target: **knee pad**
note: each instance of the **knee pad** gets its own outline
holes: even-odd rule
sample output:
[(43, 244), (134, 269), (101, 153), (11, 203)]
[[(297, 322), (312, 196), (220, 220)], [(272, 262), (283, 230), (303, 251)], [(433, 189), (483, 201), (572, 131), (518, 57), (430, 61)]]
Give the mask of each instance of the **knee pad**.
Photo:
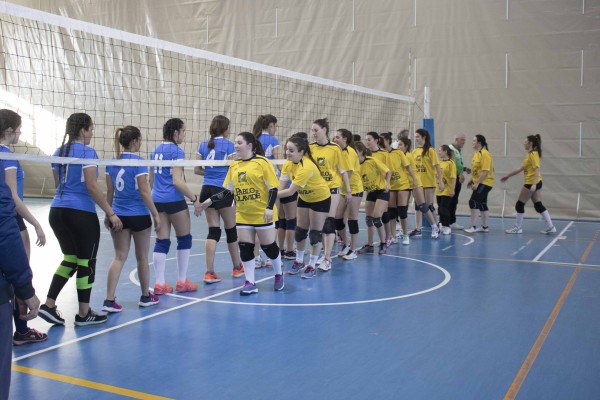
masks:
[(358, 234), (359, 232), (359, 227), (358, 220), (348, 220), (348, 222), (349, 230), (350, 234)]
[(546, 209), (543, 205), (542, 202), (535, 202), (534, 205), (535, 210), (539, 213), (542, 213), (547, 210)]
[(345, 229), (345, 224), (343, 219), (335, 219), (335, 228), (337, 231), (341, 231)]
[(217, 242), (219, 242), (221, 235), (221, 231), (220, 227), (209, 227), (208, 230), (207, 240), (213, 240)]
[(154, 252), (167, 254), (168, 253), (170, 248), (171, 242), (169, 239), (156, 239), (154, 250)]
[(95, 271), (96, 259), (88, 259), (90, 260), (78, 259), (77, 265), (76, 286), (77, 290), (86, 289), (91, 289), (91, 284), (94, 283), (95, 275)]
[(187, 250), (191, 249), (192, 245), (192, 236), (193, 235), (190, 234), (182, 236), (177, 236), (177, 250)]
[(297, 226), (295, 229), (295, 240), (298, 244), (299, 243), (305, 240), (308, 236), (308, 230)]
[(389, 212), (384, 212), (381, 218), (382, 223), (384, 224), (388, 224), (391, 219), (388, 213)]
[(327, 234), (334, 234), (335, 232), (335, 225), (334, 218), (332, 217), (327, 217), (324, 224), (322, 231), (322, 233)]
[(277, 229), (281, 229), (286, 230), (287, 228), (287, 220), (282, 218), (280, 218), (276, 223), (276, 227)]
[(407, 219), (408, 215), (408, 206), (398, 206), (398, 215), (401, 220), (406, 219)]
[(469, 201), (469, 205), (470, 209), (480, 209), (480, 207), (477, 201), (473, 199), (470, 199)]
[(373, 225), (373, 217), (369, 216), (367, 216), (366, 215), (365, 220), (367, 227), (372, 227)]
[(286, 220), (286, 225), (285, 229), (288, 230), (295, 230), (296, 226), (297, 219), (295, 218), (291, 219)]
[(398, 216), (398, 211), (396, 207), (389, 207), (387, 211), (388, 217), (389, 215), (389, 220), (396, 220)]
[(433, 213), (431, 214), (435, 214), (435, 208), (433, 204), (430, 204), (428, 207), (428, 209)]
[(517, 201), (515, 207), (516, 212), (519, 213), (525, 213), (525, 203), (521, 202), (522, 201)]
[(322, 241), (322, 232), (317, 230), (310, 230), (309, 235), (309, 239), (311, 247), (312, 246), (316, 245)]
[(280, 250), (276, 242), (274, 242), (268, 245), (261, 245), (262, 251), (266, 254), (268, 258), (273, 260), (277, 259), (278, 256), (280, 256)]
[(487, 202), (483, 202), (481, 203), (480, 204), (480, 211), (487, 211), (489, 210), (487, 204)]
[(373, 218), (373, 225), (377, 228), (383, 226), (383, 223), (381, 218)]
[(236, 226), (231, 228), (225, 229), (227, 243), (233, 243), (237, 241), (238, 239)]
[(240, 252), (240, 257), (242, 261), (243, 262), (247, 262), (252, 260), (255, 258), (254, 253), (254, 246), (256, 246), (252, 243), (244, 242), (239, 242), (238, 244)]
[(426, 214), (429, 210), (429, 208), (426, 203), (421, 203), (423, 204), (419, 204), (416, 208), (416, 210), (422, 212), (424, 214)]

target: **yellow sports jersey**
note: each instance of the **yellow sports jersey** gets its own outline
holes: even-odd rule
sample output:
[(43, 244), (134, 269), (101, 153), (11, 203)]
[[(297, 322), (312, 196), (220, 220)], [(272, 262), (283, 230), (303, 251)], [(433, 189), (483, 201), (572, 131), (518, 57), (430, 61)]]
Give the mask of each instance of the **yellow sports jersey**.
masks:
[(479, 151), (474, 153), (472, 159), (472, 164), (471, 168), (472, 172), (472, 181), (473, 183), (477, 182), (483, 171), (489, 171), (487, 177), (480, 183), (492, 187), (494, 182), (494, 170), (492, 157), (488, 150), (483, 148)]
[(437, 173), (435, 167), (440, 163), (436, 152), (434, 148), (431, 146), (428, 150), (427, 154), (423, 154), (423, 148), (415, 148), (412, 153), (417, 168), (415, 172), (420, 178), (421, 183), (424, 188), (436, 187), (436, 177)]
[[(230, 165), (228, 173), (224, 181), (223, 186), (233, 191), (236, 204), (236, 223), (258, 225), (265, 224), (264, 218), (264, 214), (268, 201), (268, 192), (270, 188), (278, 188), (279, 182), (272, 165), (264, 156), (255, 156), (248, 160), (236, 160)], [(274, 206), (273, 213), (273, 222), (277, 221), (277, 210)]]
[(392, 149), (388, 154), (388, 161), (387, 165), (392, 173), (390, 184), (390, 190), (401, 190), (403, 182), (407, 179), (405, 174), (409, 173), (405, 170), (405, 165), (409, 165), (409, 161), (407, 160), (405, 155), (402, 151), (397, 149)]
[(298, 193), (300, 198), (305, 202), (312, 203), (322, 201), (330, 197), (330, 191), (329, 187), (321, 175), (316, 165), (305, 155), (299, 163), (294, 163), (288, 160), (284, 164), (282, 168), (280, 181), (286, 182), (289, 181), (299, 187)]
[[(358, 156), (355, 149), (348, 145), (346, 148), (342, 150), (342, 156), (346, 158), (350, 166), (350, 170), (353, 171), (350, 177), (350, 185), (352, 194), (358, 193), (362, 193), (364, 190), (362, 180), (360, 173), (360, 162)], [(344, 195), (346, 194), (346, 190), (345, 185), (342, 184), (341, 190), (341, 194)]]
[(372, 156), (375, 160), (376, 159), (382, 163), (387, 166), (388, 164), (388, 152), (380, 149), (376, 151), (372, 151), (371, 158)]
[(534, 150), (529, 152), (528, 153), (523, 160), (522, 165), (524, 172), (524, 184), (536, 184), (542, 180), (541, 171), (538, 176), (537, 182), (534, 182), (534, 178), (536, 170), (539, 170), (541, 166), (540, 158), (538, 152)]
[(368, 192), (385, 189), (386, 181), (384, 175), (390, 170), (387, 166), (378, 160), (372, 157), (366, 157), (364, 161), (361, 163), (360, 174), (362, 178), (364, 189)]
[(327, 183), (329, 188), (339, 188), (343, 185), (341, 173), (351, 169), (349, 164), (347, 158), (343, 157), (341, 148), (337, 144), (330, 142), (324, 145), (321, 145), (315, 142), (310, 144), (310, 148), (313, 159), (317, 162), (322, 177)]
[(408, 171), (407, 166), (411, 168), (415, 174), (417, 181), (417, 186), (422, 187), (419, 175), (416, 172), (416, 165), (413, 157), (411, 153), (407, 151), (404, 154), (406, 159), (409, 164), (405, 165), (404, 171), (406, 174), (406, 180), (402, 181), (400, 190), (412, 190), (414, 187), (414, 183), (412, 174)]
[(444, 190), (440, 191), (439, 185), (436, 189), (436, 196), (450, 196), (453, 188), (453, 179), (455, 181), (457, 177), (456, 168), (456, 163), (452, 160), (440, 160), (440, 167), (442, 171), (442, 181), (444, 185)]

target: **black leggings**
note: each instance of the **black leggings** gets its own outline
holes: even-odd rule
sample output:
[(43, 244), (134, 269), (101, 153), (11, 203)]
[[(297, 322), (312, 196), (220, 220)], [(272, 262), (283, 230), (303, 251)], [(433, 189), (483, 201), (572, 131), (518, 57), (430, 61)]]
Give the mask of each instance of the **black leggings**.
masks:
[(437, 196), (438, 212), (442, 226), (448, 227), (452, 224), (451, 213), (451, 207), (452, 197), (448, 196)]
[(95, 277), (95, 266), (100, 236), (100, 224), (96, 213), (66, 208), (50, 208), (49, 223), (60, 245), (64, 258), (54, 275), (48, 293), (48, 297), (55, 300), (70, 277), (77, 273), (76, 285), (78, 294), (78, 301), (82, 303), (89, 303), (92, 285)]

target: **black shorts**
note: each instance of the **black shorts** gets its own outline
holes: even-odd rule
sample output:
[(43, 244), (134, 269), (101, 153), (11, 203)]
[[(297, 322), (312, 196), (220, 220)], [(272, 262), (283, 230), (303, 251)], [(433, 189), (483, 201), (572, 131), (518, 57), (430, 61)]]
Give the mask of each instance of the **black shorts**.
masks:
[(209, 207), (217, 210), (230, 207), (233, 205), (234, 199), (233, 194), (228, 190), (218, 186), (208, 185), (203, 185), (200, 193), (199, 200), (201, 203), (205, 201), (214, 195), (222, 192), (225, 190), (224, 196), (221, 200), (213, 201)]
[(364, 192), (360, 192), (358, 193), (352, 193), (352, 197), (356, 197), (361, 198), (363, 197)]
[[(536, 191), (542, 189), (542, 181), (539, 181), (536, 185)], [(531, 189), (532, 184), (524, 184), (524, 187), (528, 189)]]
[(320, 201), (312, 203), (307, 202), (301, 199), (300, 197), (298, 200), (298, 207), (303, 208), (308, 208), (316, 212), (318, 212), (329, 213), (331, 206), (331, 197), (328, 197), (327, 199)]
[(340, 194), (340, 189), (339, 187), (337, 188), (330, 188), (330, 194), (334, 195), (335, 194)]
[(181, 201), (169, 202), (154, 202), (155, 206), (158, 212), (163, 212), (169, 214), (175, 214), (181, 211), (189, 209), (185, 200), (179, 200)]
[(287, 197), (281, 198), (280, 199), (280, 203), (283, 204), (287, 204), (298, 200), (298, 192), (297, 192), (292, 195)]
[(390, 197), (390, 196), (389, 192), (384, 191), (386, 190), (380, 189), (382, 190), (377, 190), (372, 192), (368, 192), (367, 194), (366, 201), (371, 202), (375, 202), (378, 200), (389, 201)]
[(28, 229), (27, 228), (24, 222), (24, 220), (17, 212), (16, 217), (16, 218), (20, 233)]
[(146, 230), (152, 226), (152, 220), (150, 215), (131, 216), (123, 216), (117, 215), (121, 221), (123, 225), (123, 229), (129, 229), (134, 232), (138, 232)]

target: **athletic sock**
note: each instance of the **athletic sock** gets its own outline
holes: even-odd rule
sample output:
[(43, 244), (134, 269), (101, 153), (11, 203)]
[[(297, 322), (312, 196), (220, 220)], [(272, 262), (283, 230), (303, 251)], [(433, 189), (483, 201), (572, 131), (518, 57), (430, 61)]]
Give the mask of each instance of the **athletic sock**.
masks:
[(541, 213), (542, 216), (546, 222), (548, 227), (553, 227), (553, 224), (549, 213), (546, 209), (545, 211)]
[(245, 275), (246, 281), (250, 282), (254, 284), (255, 282), (255, 264), (254, 259), (251, 260), (242, 262), (244, 266)]
[(164, 285), (165, 281), (165, 274), (166, 254), (164, 253), (153, 252), (153, 262), (155, 273), (155, 280), (157, 284)]
[(178, 281), (185, 282), (187, 278), (187, 273), (189, 262), (190, 249), (178, 249), (177, 252), (178, 275)]
[(273, 267), (275, 274), (282, 274), (282, 268), (281, 255), (279, 254), (276, 259), (271, 259), (272, 261)]
[(319, 255), (313, 255), (311, 254), (309, 258), (309, 265), (313, 266), (313, 267), (315, 266), (317, 261), (319, 257)]
[(302, 263), (304, 260), (304, 256), (305, 250), (296, 250), (296, 260), (297, 262)]
[(516, 216), (516, 224), (515, 224), (518, 229), (521, 229), (522, 227), (523, 222), (525, 213), (517, 213)]

